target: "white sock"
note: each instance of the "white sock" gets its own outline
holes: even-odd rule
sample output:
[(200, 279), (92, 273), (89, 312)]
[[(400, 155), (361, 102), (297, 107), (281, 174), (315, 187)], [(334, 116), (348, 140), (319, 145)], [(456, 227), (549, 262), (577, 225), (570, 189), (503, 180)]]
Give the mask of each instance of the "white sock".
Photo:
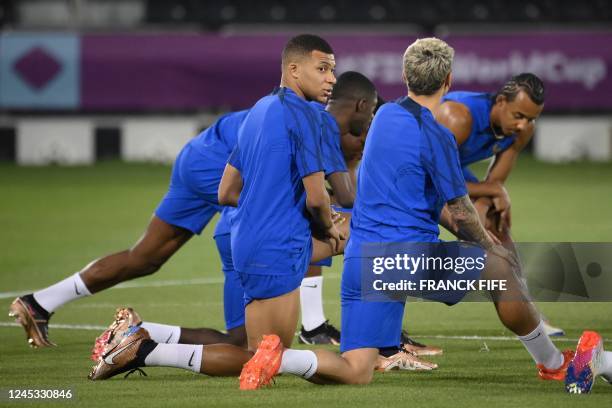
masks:
[(300, 288), (301, 313), (302, 323), (306, 331), (312, 330), (323, 324), (326, 320), (323, 310), (322, 291), (323, 276), (316, 276), (314, 277), (307, 277), (303, 279)]
[(530, 333), (524, 336), (518, 336), (518, 337), (537, 364), (541, 364), (548, 369), (556, 369), (562, 366), (564, 360), (561, 352), (554, 345), (543, 327), (543, 321), (540, 321), (537, 327)]
[(315, 353), (310, 350), (304, 350), (286, 349), (283, 353), (279, 373), (288, 373), (308, 379), (316, 373), (318, 365), (318, 361)]
[(34, 298), (45, 310), (51, 313), (61, 306), (71, 301), (91, 294), (81, 278), (79, 271), (71, 276), (51, 286), (33, 293)]
[(203, 349), (203, 345), (171, 344), (167, 344), (159, 343), (145, 359), (145, 366), (157, 366), (181, 368), (199, 373), (200, 372)]
[(152, 340), (158, 343), (173, 344), (178, 344), (181, 332), (181, 328), (179, 326), (175, 326), (162, 324), (147, 322), (143, 322), (141, 326), (147, 330)]
[(601, 368), (599, 374), (604, 376), (610, 380), (612, 380), (612, 352), (610, 351), (604, 351), (603, 355)]

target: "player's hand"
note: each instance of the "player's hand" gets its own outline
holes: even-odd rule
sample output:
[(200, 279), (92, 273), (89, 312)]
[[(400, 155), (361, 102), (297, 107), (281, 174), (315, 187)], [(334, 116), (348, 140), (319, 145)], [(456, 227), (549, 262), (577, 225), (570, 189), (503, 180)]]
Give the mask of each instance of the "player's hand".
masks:
[(333, 250), (334, 254), (338, 254), (340, 250), (341, 240), (346, 240), (346, 234), (337, 229), (335, 224), (328, 228), (326, 232), (327, 238), (331, 245)]
[(501, 212), (499, 218), (498, 216), (497, 229), (499, 233), (504, 233), (510, 230), (511, 226), (511, 209), (509, 206), (508, 208)]
[(482, 224), (485, 228), (489, 228), (487, 224), (488, 224), (488, 216), (489, 212), (493, 207), (492, 200), (488, 197), (483, 197), (474, 201), (474, 206)]
[(499, 187), (498, 192), (492, 199), (493, 205), (496, 211), (500, 213), (510, 208), (511, 204), (510, 198), (508, 193), (506, 189), (500, 183)]
[(346, 221), (346, 219), (342, 214), (337, 212), (332, 209), (331, 211), (331, 215), (332, 221), (334, 225), (338, 226), (342, 224)]

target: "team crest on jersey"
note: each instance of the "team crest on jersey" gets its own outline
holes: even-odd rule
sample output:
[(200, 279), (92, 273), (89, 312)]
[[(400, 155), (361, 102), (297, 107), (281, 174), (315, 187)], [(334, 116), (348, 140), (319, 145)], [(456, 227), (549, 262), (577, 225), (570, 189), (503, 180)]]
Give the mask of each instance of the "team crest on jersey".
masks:
[(501, 152), (502, 149), (499, 143), (495, 143), (492, 147), (492, 150), (493, 154), (497, 154), (497, 153)]

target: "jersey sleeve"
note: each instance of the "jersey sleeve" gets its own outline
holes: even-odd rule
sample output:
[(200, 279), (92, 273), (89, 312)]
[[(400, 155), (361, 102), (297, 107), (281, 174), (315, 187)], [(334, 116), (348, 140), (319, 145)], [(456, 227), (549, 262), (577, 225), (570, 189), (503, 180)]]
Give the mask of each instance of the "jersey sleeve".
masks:
[(308, 109), (293, 109), (299, 112), (295, 117), (295, 122), (290, 131), (291, 136), (293, 143), (293, 151), (298, 172), (301, 178), (303, 178), (313, 173), (324, 170), (322, 159), (321, 147), (322, 139), (322, 127), (319, 113), (308, 107)]
[(228, 159), (228, 163), (240, 171), (242, 171), (242, 168), (240, 158), (240, 151), (238, 145), (236, 145), (233, 149)]
[(435, 127), (429, 134), (423, 134), (425, 140), (421, 154), (421, 159), (426, 170), (430, 176), (435, 187), (439, 195), (447, 202), (453, 199), (467, 195), (467, 190), (460, 162), (457, 146), (453, 136), (439, 127)]
[(335, 124), (327, 121), (323, 117), (322, 121), (323, 125), (322, 134), (322, 158), (325, 175), (327, 177), (332, 174), (338, 172), (348, 172), (348, 171), (340, 143), (339, 133), (334, 128)]

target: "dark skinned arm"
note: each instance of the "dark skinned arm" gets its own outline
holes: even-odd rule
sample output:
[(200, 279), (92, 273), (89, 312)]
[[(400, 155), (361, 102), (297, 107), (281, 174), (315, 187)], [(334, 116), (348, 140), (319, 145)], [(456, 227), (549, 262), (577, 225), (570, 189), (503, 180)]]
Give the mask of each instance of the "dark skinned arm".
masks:
[(228, 163), (225, 168), (223, 174), (220, 184), (219, 183), (218, 195), (219, 205), (237, 207), (239, 198), (243, 185), (243, 181), (239, 170)]
[(331, 187), (335, 201), (340, 206), (346, 208), (352, 208), (355, 200), (355, 189), (352, 183), (348, 172), (336, 172), (329, 175), (327, 179)]

